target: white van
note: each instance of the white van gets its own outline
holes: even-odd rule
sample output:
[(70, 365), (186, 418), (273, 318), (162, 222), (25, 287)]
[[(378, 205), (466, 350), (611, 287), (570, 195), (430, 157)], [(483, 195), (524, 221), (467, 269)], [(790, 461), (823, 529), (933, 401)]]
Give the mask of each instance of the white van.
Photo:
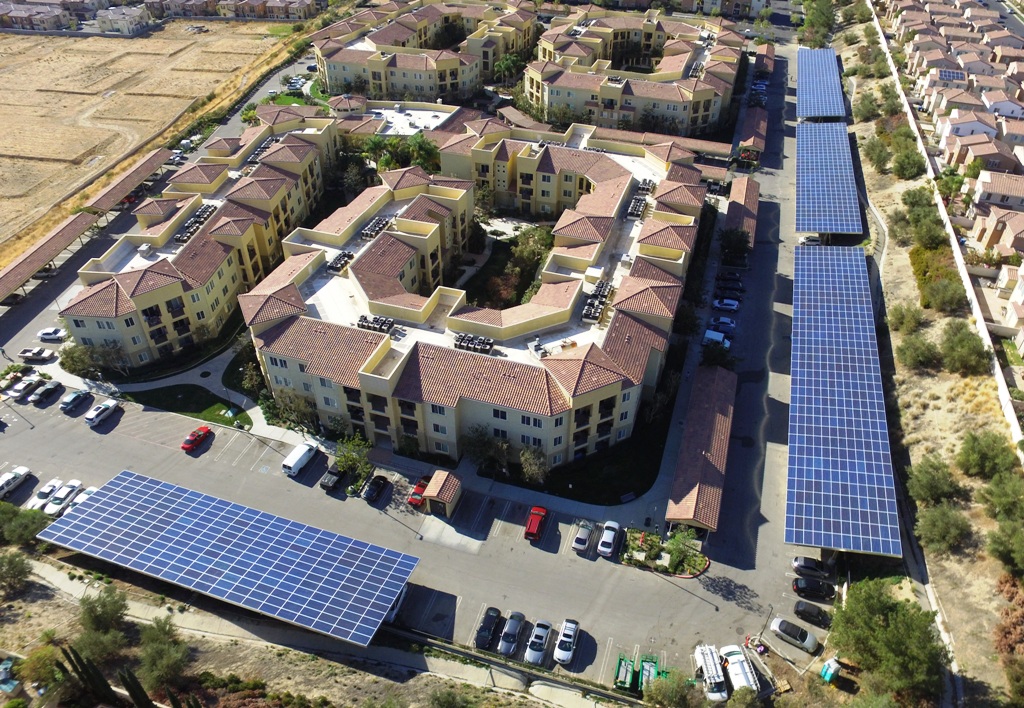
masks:
[(718, 653), (715, 646), (702, 644), (696, 646), (692, 659), (695, 677), (700, 681), (708, 702), (723, 702), (728, 700), (728, 691)]
[(727, 678), (734, 692), (742, 688), (750, 688), (755, 694), (759, 694), (760, 688), (757, 676), (750, 662), (741, 647), (737, 645), (724, 646), (720, 651), (720, 655)]
[(283, 473), (290, 477), (296, 476), (308, 462), (312, 459), (318, 449), (314, 444), (306, 442), (296, 446), (283, 461), (282, 466)]
[(706, 346), (712, 343), (720, 344), (724, 349), (729, 350), (732, 341), (722, 333), (710, 329), (706, 329), (702, 342), (702, 346)]

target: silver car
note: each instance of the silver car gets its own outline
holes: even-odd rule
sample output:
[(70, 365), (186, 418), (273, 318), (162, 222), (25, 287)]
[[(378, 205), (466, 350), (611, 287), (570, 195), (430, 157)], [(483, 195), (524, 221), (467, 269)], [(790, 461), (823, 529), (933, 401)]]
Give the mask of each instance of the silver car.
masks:
[(522, 630), (525, 617), (523, 613), (519, 612), (512, 612), (506, 621), (500, 637), (497, 649), (498, 653), (507, 657), (514, 655), (517, 648), (519, 636)]
[(553, 654), (554, 662), (564, 665), (571, 664), (580, 632), (579, 623), (573, 619), (565, 619), (562, 624)]
[(777, 618), (772, 621), (770, 630), (778, 637), (782, 640), (813, 655), (817, 650), (819, 645), (815, 636), (802, 627), (780, 618)]
[(593, 524), (589, 521), (584, 520), (580, 523), (578, 531), (572, 543), (572, 550), (578, 553), (582, 553), (586, 551), (593, 531)]
[(55, 518), (60, 516), (78, 493), (83, 486), (80, 480), (72, 479), (52, 495), (48, 502), (43, 508), (43, 512), (47, 515)]
[(42, 510), (50, 500), (54, 493), (64, 485), (63, 481), (58, 478), (53, 478), (37, 491), (30, 501), (26, 504), (25, 508), (28, 509)]
[(538, 621), (535, 625), (523, 659), (528, 663), (536, 665), (543, 664), (546, 651), (547, 641), (551, 631), (552, 627), (551, 623), (546, 621)]

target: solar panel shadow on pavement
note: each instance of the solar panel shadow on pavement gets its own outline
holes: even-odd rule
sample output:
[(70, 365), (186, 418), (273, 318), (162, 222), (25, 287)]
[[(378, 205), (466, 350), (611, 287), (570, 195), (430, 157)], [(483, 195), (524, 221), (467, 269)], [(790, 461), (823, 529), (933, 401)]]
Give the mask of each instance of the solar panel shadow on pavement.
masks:
[(794, 280), (788, 470), (785, 527), (785, 542), (795, 545), (898, 557), (903, 555), (871, 297), (864, 251), (860, 248), (801, 246), (796, 249)]
[(38, 538), (284, 621), (362, 646), (367, 646), (419, 562), (418, 558), (124, 470), (82, 503), (38, 534)]
[(840, 234), (862, 234), (863, 226), (847, 126), (841, 123), (797, 123), (796, 232), (801, 233)]
[(836, 55), (833, 48), (813, 49), (802, 47), (798, 49), (797, 62), (797, 118), (844, 118), (847, 113)]

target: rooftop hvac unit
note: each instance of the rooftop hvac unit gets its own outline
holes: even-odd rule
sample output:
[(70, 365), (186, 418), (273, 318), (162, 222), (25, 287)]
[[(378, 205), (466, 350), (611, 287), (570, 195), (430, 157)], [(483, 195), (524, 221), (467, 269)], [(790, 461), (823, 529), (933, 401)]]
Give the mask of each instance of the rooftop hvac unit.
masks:
[(148, 257), (152, 253), (153, 249), (151, 244), (148, 243), (140, 245), (137, 250), (138, 254), (144, 257)]

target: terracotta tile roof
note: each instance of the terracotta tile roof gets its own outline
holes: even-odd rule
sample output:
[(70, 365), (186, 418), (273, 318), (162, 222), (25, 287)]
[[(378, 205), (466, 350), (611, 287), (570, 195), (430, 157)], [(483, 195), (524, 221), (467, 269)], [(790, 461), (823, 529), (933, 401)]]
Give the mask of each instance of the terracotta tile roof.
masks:
[(691, 163), (695, 157), (694, 153), (674, 143), (665, 143), (646, 147), (646, 151), (666, 162), (673, 163), (682, 160), (687, 160)]
[(164, 216), (165, 217), (175, 212), (189, 200), (176, 198), (147, 198), (132, 210), (132, 214), (136, 215), (140, 214)]
[(760, 186), (758, 182), (752, 178), (744, 176), (734, 180), (732, 184), (726, 218), (724, 224), (724, 230), (738, 229), (748, 233), (752, 248), (756, 233), (756, 227), (759, 204)]
[(368, 209), (379, 201), (383, 204), (391, 201), (390, 197), (391, 193), (387, 186), (381, 185), (366, 189), (354, 198), (352, 202), (345, 206), (336, 210), (316, 226), (314, 230), (339, 235), (347, 228), (360, 219), (368, 218), (372, 214), (364, 216)]
[(628, 379), (615, 362), (595, 344), (591, 343), (582, 347), (566, 350), (543, 359), (542, 363), (571, 399)]
[(201, 230), (199, 234), (192, 238), (182, 251), (173, 257), (173, 264), (192, 288), (204, 287), (211, 278), (233, 252), (233, 246), (219, 242), (210, 235), (205, 230)]
[(470, 155), (473, 147), (481, 138), (473, 133), (468, 135), (456, 135), (441, 147), (441, 152), (460, 155)]
[(616, 363), (633, 385), (640, 385), (644, 381), (651, 349), (656, 349), (662, 353), (668, 350), (668, 338), (666, 333), (649, 323), (631, 314), (624, 312), (615, 312), (609, 325), (602, 347), (603, 351)]
[(692, 165), (678, 164), (672, 164), (669, 168), (665, 179), (683, 184), (699, 184), (702, 178), (702, 172), (696, 167)]
[(732, 144), (694, 138), (689, 138), (653, 133), (644, 133), (608, 128), (596, 128), (592, 134), (593, 139), (603, 139), (620, 141), (633, 144), (652, 145), (668, 142), (673, 142), (698, 154), (704, 154), (721, 157), (730, 157), (732, 150)]
[(589, 261), (593, 261), (601, 245), (600, 243), (590, 243), (586, 244), (568, 246), (555, 246), (552, 250), (553, 253), (573, 258)]
[(405, 25), (400, 22), (396, 22), (371, 32), (367, 36), (367, 40), (374, 42), (377, 46), (391, 46), (400, 45), (416, 35), (416, 30)]
[(680, 284), (668, 283), (628, 276), (623, 278), (615, 295), (614, 308), (618, 310), (640, 314), (645, 314), (668, 318), (673, 318), (682, 294), (682, 288)]
[(517, 140), (505, 139), (500, 142), (495, 154), (495, 161), (508, 162), (513, 155), (517, 155), (525, 145), (531, 144), (526, 142)]
[(460, 480), (454, 474), (444, 470), (436, 470), (423, 493), (423, 498), (429, 498), (436, 499), (447, 505), (454, 501), (462, 485)]
[(677, 54), (663, 57), (657, 64), (655, 71), (662, 72), (683, 71), (690, 62), (691, 59), (689, 54)]
[(719, 367), (699, 367), (695, 373), (690, 408), (685, 419), (683, 438), (677, 459), (675, 476), (666, 511), (666, 521), (688, 523), (713, 530), (717, 529), (723, 491), (737, 382), (736, 374)]
[(543, 283), (528, 303), (501, 310), (468, 306), (450, 315), (452, 319), (478, 323), (498, 327), (506, 327), (523, 323), (542, 316), (549, 315), (554, 311), (565, 310), (572, 306), (582, 289), (582, 281), (571, 280), (558, 283)]
[(318, 147), (298, 136), (289, 134), (279, 142), (269, 148), (260, 158), (260, 162), (302, 163), (310, 154), (318, 152)]
[(662, 100), (672, 102), (681, 102), (684, 100), (676, 84), (664, 84), (640, 80), (627, 79), (623, 85), (622, 95), (627, 96), (634, 96)]
[(323, 109), (318, 106), (297, 105), (287, 106), (280, 106), (273, 104), (259, 105), (256, 110), (257, 117), (264, 123), (272, 126), (295, 120), (303, 120), (323, 115)]
[(170, 150), (163, 148), (158, 148), (145, 156), (128, 171), (119, 176), (115, 181), (86, 203), (86, 207), (100, 211), (109, 211), (125, 198), (128, 194), (160, 168), (172, 154)]
[(355, 273), (366, 273), (397, 278), (400, 272), (408, 266), (409, 261), (415, 257), (417, 253), (416, 249), (384, 232), (351, 263), (350, 270)]
[(475, 187), (475, 181), (463, 179), (452, 177), (447, 177), (439, 175), (431, 175), (431, 184), (441, 187), (467, 190)]
[(766, 144), (767, 127), (768, 119), (767, 112), (764, 108), (754, 107), (748, 109), (740, 133), (739, 148), (751, 148), (760, 152), (764, 151)]
[(248, 293), (239, 295), (239, 304), (248, 327), (284, 317), (304, 313), (307, 309), (296, 283), (296, 277), (318, 258), (319, 252), (314, 251), (289, 257), (262, 281)]
[(584, 88), (593, 90), (599, 88), (604, 81), (604, 77), (596, 74), (574, 73), (564, 70), (559, 73), (553, 75), (544, 82), (560, 88)]
[(270, 217), (270, 213), (252, 206), (227, 199), (209, 220), (208, 230), (210, 234), (215, 235), (237, 236), (245, 233), (252, 224), (266, 224)]
[(613, 217), (590, 216), (579, 213), (572, 209), (566, 209), (560, 217), (553, 230), (554, 235), (583, 241), (602, 242), (606, 240), (611, 233), (616, 221)]
[[(601, 178), (592, 192), (580, 198), (577, 203), (575, 209), (578, 212), (594, 216), (616, 216), (632, 182), (632, 174), (628, 172), (618, 178)], [(587, 177), (594, 178), (593, 171)], [(608, 158), (608, 162), (614, 163)]]
[(185, 280), (182, 276), (166, 258), (162, 258), (143, 268), (127, 271), (113, 275), (113, 279), (120, 285), (128, 297), (133, 298), (171, 284), (180, 283)]
[(366, 135), (371, 135), (376, 134), (385, 123), (385, 119), (358, 114), (348, 114), (336, 119), (335, 123), (339, 131), (353, 134)]
[(367, 99), (363, 96), (351, 95), (347, 95), (336, 96), (328, 99), (328, 104), (332, 109), (340, 111), (360, 111), (364, 110), (367, 104)]
[(438, 200), (426, 195), (419, 195), (409, 204), (405, 211), (401, 213), (400, 218), (415, 221), (434, 223), (440, 223), (441, 219), (446, 218), (452, 214), (452, 209)]
[(980, 111), (953, 109), (957, 112), (957, 116), (950, 116), (948, 120), (951, 125), (959, 125), (971, 122), (978, 122), (993, 129), (996, 129), (996, 117), (991, 114)]
[(582, 287), (582, 283), (577, 280), (568, 280), (558, 283), (543, 283), (527, 304), (538, 306), (551, 307), (562, 309), (569, 307)]
[(341, 385), (360, 389), (359, 370), (387, 337), (387, 335), (300, 316), (291, 318), (272, 326), (258, 335), (253, 335), (257, 349), (262, 352), (296, 359), (306, 363), (306, 374), (313, 376), (321, 376)]
[(688, 185), (671, 182), (666, 180), (658, 184), (655, 196), (658, 203), (676, 204), (685, 206), (698, 207), (703, 206), (707, 187), (702, 185)]
[(646, 258), (641, 256), (635, 259), (633, 264), (630, 269), (629, 274), (631, 277), (664, 283), (673, 284), (680, 284), (683, 282), (681, 278), (655, 265)]
[(73, 297), (66, 307), (59, 312), (60, 316), (86, 316), (114, 318), (137, 311), (137, 307), (114, 279), (109, 279), (86, 287)]
[(222, 174), (228, 171), (228, 167), (226, 164), (204, 163), (188, 163), (182, 167), (172, 176), (167, 180), (172, 184), (211, 184), (217, 180)]
[(696, 238), (697, 229), (696, 225), (685, 225), (662, 222), (654, 218), (649, 218), (644, 222), (636, 243), (670, 248), (687, 252), (691, 252)]
[(247, 176), (240, 179), (236, 184), (227, 194), (227, 198), (242, 199), (250, 199), (262, 201), (273, 199), (282, 189), (287, 192), (293, 188), (296, 183), (296, 178), (293, 174), (270, 165), (261, 163)]
[(549, 130), (551, 126), (547, 124), (541, 123), (533, 119), (513, 106), (507, 106), (498, 109), (497, 113), (510, 125), (527, 129), (544, 130)]
[(430, 184), (430, 175), (422, 168), (418, 166), (387, 171), (380, 175), (382, 181), (390, 188), (395, 191), (411, 187)]
[(466, 129), (479, 136), (497, 133), (510, 133), (510, 127), (495, 119), (489, 118), (465, 123)]
[(569, 401), (551, 375), (543, 368), (500, 358), (417, 342), (414, 346), (406, 366), (394, 391), (394, 396), (399, 399), (455, 407), (462, 398), (543, 416), (554, 416), (570, 410)]
[(242, 145), (242, 141), (241, 137), (215, 137), (203, 146), (208, 150), (221, 150), (233, 153)]
[[(984, 191), (999, 195), (1008, 195), (1012, 197), (1024, 197), (1024, 176), (1014, 175), (983, 170), (978, 181), (984, 185)], [(987, 174), (990, 178), (982, 182), (981, 178), (985, 177)]]

